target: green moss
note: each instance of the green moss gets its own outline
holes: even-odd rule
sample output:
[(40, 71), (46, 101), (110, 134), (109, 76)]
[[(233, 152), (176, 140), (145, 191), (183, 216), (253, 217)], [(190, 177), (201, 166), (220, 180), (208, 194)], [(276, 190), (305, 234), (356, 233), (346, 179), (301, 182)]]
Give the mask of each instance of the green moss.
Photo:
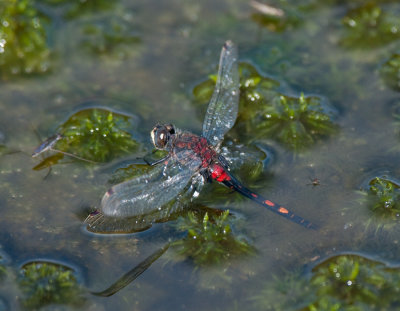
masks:
[(50, 66), (50, 51), (47, 45), (43, 19), (33, 5), (32, 1), (28, 0), (6, 0), (0, 2), (0, 76), (5, 79), (13, 75), (20, 74), (35, 74), (47, 72)]
[(378, 310), (389, 309), (400, 305), (400, 271), (397, 269), (389, 269), (384, 264), (372, 261), (362, 257), (354, 255), (342, 255), (333, 258), (317, 266), (314, 270), (311, 282), (312, 286), (316, 288), (318, 298), (313, 304), (309, 306), (308, 310), (343, 310), (340, 308), (345, 308), (345, 310), (363, 310), (367, 309)]
[(381, 75), (385, 83), (392, 89), (396, 91), (400, 91), (400, 54), (396, 53), (391, 56), (389, 60), (386, 61), (383, 65), (381, 69)]
[[(79, 111), (71, 116), (65, 123), (60, 126), (57, 132), (63, 137), (55, 143), (53, 149), (68, 153), (70, 155), (94, 162), (105, 162), (124, 154), (129, 154), (137, 149), (138, 143), (128, 131), (133, 127), (131, 117), (102, 108), (92, 108)], [(46, 167), (47, 158), (37, 167)], [(53, 158), (49, 157), (50, 165), (54, 164)], [(60, 159), (58, 155), (56, 162)]]
[[(293, 272), (285, 271), (282, 276), (273, 275), (272, 280), (267, 283), (258, 294), (251, 298), (257, 310), (283, 311), (296, 310), (302, 310), (314, 301), (311, 298), (312, 296), (312, 287), (307, 279), (303, 276), (299, 270)], [(328, 308), (323, 310), (329, 310)]]
[(0, 282), (4, 280), (6, 276), (7, 270), (5, 266), (1, 264), (0, 265)]
[(60, 265), (47, 262), (35, 262), (24, 265), (20, 270), (18, 278), (18, 284), (23, 294), (22, 303), (27, 309), (36, 309), (46, 305), (53, 304), (78, 305), (83, 304), (82, 290), (77, 281), (74, 271), (67, 267)]
[(340, 42), (345, 46), (361, 48), (372, 48), (384, 45), (400, 38), (400, 23), (398, 16), (395, 12), (391, 13), (388, 9), (384, 9), (383, 7), (378, 5), (379, 1), (367, 1), (367, 2), (354, 9), (349, 10), (346, 15), (342, 20), (342, 22), (346, 29), (346, 33)]
[(132, 28), (132, 20), (125, 20), (119, 16), (112, 16), (107, 18), (103, 17), (83, 24), (80, 30), (81, 33), (80, 46), (81, 47), (90, 53), (98, 55), (108, 55), (116, 59), (126, 57), (136, 50), (132, 45), (140, 42), (139, 36), (135, 34), (134, 30)]
[(187, 232), (187, 236), (177, 241), (172, 243), (172, 246), (180, 256), (189, 257), (197, 266), (212, 265), (220, 264), (227, 260), (231, 259), (240, 255), (248, 255), (254, 252), (253, 248), (244, 238), (238, 237), (232, 232), (229, 216), (229, 211), (225, 211), (220, 215), (213, 215), (206, 212), (202, 219), (198, 217), (192, 212), (187, 213), (186, 217), (180, 217), (177, 222), (176, 226), (178, 230)]
[(72, 19), (77, 18), (85, 14), (96, 13), (112, 9), (118, 1), (98, 0), (87, 0), (83, 1), (79, 0), (41, 0), (41, 2), (44, 2), (50, 5), (63, 7), (62, 11), (65, 18)]
[(393, 310), (400, 305), (400, 269), (389, 269), (386, 265), (355, 255), (339, 255), (319, 264), (313, 269), (311, 279), (308, 280), (298, 272), (288, 273), (283, 277), (276, 277), (273, 284), (269, 284), (262, 290), (260, 295), (253, 298), (255, 304), (265, 310), (301, 310), (305, 311), (328, 310), (350, 310), (354, 311), (371, 310)]
[(387, 219), (398, 220), (400, 219), (400, 186), (393, 181), (382, 177), (376, 177), (369, 182), (369, 189), (364, 192), (368, 206), (375, 216), (383, 217)]
[(290, 149), (297, 151), (304, 149), (310, 146), (320, 139), (328, 136), (336, 131), (337, 127), (332, 120), (332, 113), (328, 112), (324, 108), (321, 98), (314, 96), (305, 97), (302, 93), (299, 97), (291, 97), (284, 95), (278, 95), (269, 103), (263, 106), (260, 112), (261, 117), (254, 119), (258, 132), (258, 137), (272, 138), (277, 140)]

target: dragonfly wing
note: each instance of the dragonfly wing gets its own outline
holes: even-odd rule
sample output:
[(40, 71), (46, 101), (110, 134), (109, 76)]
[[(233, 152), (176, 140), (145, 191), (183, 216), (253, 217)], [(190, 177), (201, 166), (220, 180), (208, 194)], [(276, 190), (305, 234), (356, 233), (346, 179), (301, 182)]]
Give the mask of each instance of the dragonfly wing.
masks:
[(213, 146), (217, 146), (222, 141), (225, 134), (228, 131), (232, 128), (237, 118), (239, 97), (239, 84), (238, 61), (237, 49), (231, 41), (227, 41), (224, 45), (221, 52), (218, 75), (214, 92), (209, 103), (203, 125), (203, 135)]
[(204, 179), (198, 172), (187, 185), (182, 192), (177, 195), (172, 201), (161, 208), (161, 209), (148, 214), (129, 217), (114, 217), (106, 216), (100, 211), (95, 211), (88, 216), (85, 221), (88, 230), (95, 233), (129, 233), (142, 231), (151, 227), (154, 222), (164, 222), (176, 216), (173, 214), (181, 210), (189, 203), (190, 203), (192, 198), (196, 198), (199, 194), (204, 183)]
[(186, 186), (194, 173), (193, 171), (176, 163), (174, 164), (168, 163), (167, 166), (157, 167), (148, 174), (138, 177), (116, 185), (109, 189), (105, 194), (101, 202), (101, 211), (105, 216), (118, 217), (127, 217), (138, 216), (152, 213), (161, 210), (163, 206), (173, 200)]

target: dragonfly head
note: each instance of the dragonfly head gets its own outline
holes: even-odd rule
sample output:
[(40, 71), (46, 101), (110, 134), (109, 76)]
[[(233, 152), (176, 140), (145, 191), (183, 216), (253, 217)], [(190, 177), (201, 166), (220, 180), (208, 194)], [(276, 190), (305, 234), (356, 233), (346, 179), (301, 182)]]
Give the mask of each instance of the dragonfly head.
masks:
[(162, 124), (157, 124), (150, 133), (152, 141), (154, 145), (157, 149), (165, 149), (168, 142), (172, 134), (175, 134), (175, 129), (173, 125), (172, 124), (168, 124), (160, 125)]

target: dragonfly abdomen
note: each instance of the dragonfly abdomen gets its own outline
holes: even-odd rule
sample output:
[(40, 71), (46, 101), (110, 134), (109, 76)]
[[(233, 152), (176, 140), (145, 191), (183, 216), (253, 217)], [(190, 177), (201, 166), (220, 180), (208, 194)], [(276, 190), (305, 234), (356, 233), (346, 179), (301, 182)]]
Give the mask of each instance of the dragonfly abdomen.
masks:
[(269, 200), (258, 194), (253, 192), (244, 186), (235, 178), (221, 166), (217, 164), (214, 164), (211, 169), (211, 177), (215, 180), (222, 183), (228, 187), (238, 192), (248, 198), (256, 202), (266, 208), (304, 227), (316, 230), (317, 226), (311, 222), (301, 217), (290, 211), (284, 207)]

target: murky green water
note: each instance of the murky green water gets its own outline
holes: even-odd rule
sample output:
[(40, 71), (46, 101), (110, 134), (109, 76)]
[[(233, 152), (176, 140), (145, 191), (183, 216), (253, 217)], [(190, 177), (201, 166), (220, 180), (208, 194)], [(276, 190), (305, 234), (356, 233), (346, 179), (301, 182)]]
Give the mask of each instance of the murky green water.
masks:
[[(398, 194), (400, 139), (399, 133), (400, 37), (400, 5), (395, 1), (275, 1), (267, 3), (278, 11), (246, 1), (126, 1), (0, 0), (0, 310), (44, 309), (51, 310), (206, 310), (395, 310), (399, 308), (399, 231)], [(258, 72), (260, 85), (248, 90), (270, 99), (285, 96), (295, 103), (298, 98), (313, 98), (332, 114), (335, 130), (320, 136), (306, 127), (313, 140), (299, 149), (262, 126), (278, 125), (284, 129), (291, 124), (291, 118), (268, 121), (262, 102), (242, 101), (238, 122), (226, 139), (224, 150), (239, 178), (250, 187), (320, 226), (318, 231), (307, 230), (267, 211), (216, 184), (207, 185), (196, 204), (191, 205), (196, 214), (181, 214), (139, 233), (125, 234), (95, 234), (88, 231), (83, 223), (88, 213), (98, 207), (102, 196), (111, 183), (126, 178), (123, 168), (135, 175), (135, 167), (128, 166), (152, 151), (148, 132), (157, 121), (172, 122), (178, 127), (200, 133), (207, 103), (193, 91), (215, 73), (221, 46), (229, 38), (239, 46), (240, 60)], [(49, 159), (41, 168), (42, 155), (31, 159), (31, 153), (45, 139), (56, 133), (75, 113), (98, 106), (131, 117), (131, 128), (125, 131), (139, 143), (101, 158), (101, 164), (89, 163), (65, 156), (49, 169)], [(184, 241), (170, 248), (136, 280), (111, 297), (100, 297), (89, 293), (105, 289), (170, 240)], [(199, 236), (221, 216), (217, 209), (229, 210), (232, 214), (222, 223), (229, 226), (230, 237), (224, 238), (219, 228), (213, 229), (223, 244), (184, 244), (194, 231)], [(381, 194), (380, 201), (367, 192), (376, 176), (390, 182), (373, 192)], [(201, 257), (208, 248), (224, 251), (224, 257)], [(92, 150), (101, 151), (102, 145), (95, 145)], [(383, 210), (374, 213), (379, 203)], [(205, 211), (212, 221), (207, 224)]]

